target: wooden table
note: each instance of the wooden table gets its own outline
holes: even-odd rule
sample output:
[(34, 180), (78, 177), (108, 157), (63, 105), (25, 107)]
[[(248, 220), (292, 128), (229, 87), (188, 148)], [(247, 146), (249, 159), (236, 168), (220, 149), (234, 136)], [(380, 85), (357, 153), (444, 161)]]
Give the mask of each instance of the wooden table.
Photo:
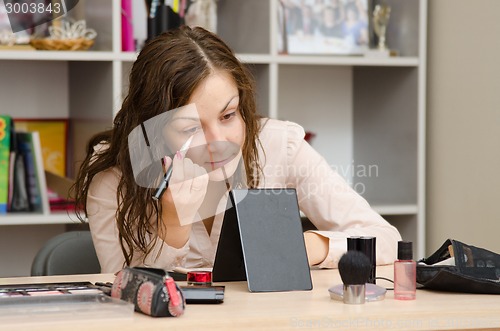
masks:
[[(185, 314), (178, 318), (152, 318), (135, 312), (128, 318), (109, 320), (103, 318), (80, 320), (71, 318), (45, 321), (41, 322), (30, 320), (28, 316), (12, 325), (0, 325), (0, 330), (63, 330), (68, 331), (90, 330), (94, 331), (103, 330), (149, 330), (238, 330), (247, 329), (264, 330), (273, 329), (286, 330), (309, 329), (390, 330), (415, 330), (500, 329), (500, 296), (435, 292), (417, 289), (417, 299), (413, 301), (394, 301), (392, 291), (388, 291), (384, 300), (357, 305), (349, 305), (330, 299), (328, 288), (341, 283), (338, 270), (312, 270), (314, 289), (310, 291), (303, 291), (271, 293), (249, 293), (245, 282), (219, 283), (226, 286), (225, 300), (223, 304), (205, 305), (187, 305)], [(73, 281), (112, 281), (114, 276), (110, 274), (88, 275), (6, 278), (0, 279), (0, 284)], [(377, 275), (393, 279), (392, 266), (377, 267)], [(380, 282), (379, 285), (391, 287), (389, 282)]]

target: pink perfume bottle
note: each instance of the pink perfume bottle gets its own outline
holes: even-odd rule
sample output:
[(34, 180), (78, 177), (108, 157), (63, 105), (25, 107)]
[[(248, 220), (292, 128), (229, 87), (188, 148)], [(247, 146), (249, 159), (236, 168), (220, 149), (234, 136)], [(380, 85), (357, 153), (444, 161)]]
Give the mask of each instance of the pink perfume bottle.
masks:
[(414, 300), (416, 297), (416, 263), (413, 259), (412, 242), (398, 241), (398, 259), (394, 263), (394, 298), (398, 300)]

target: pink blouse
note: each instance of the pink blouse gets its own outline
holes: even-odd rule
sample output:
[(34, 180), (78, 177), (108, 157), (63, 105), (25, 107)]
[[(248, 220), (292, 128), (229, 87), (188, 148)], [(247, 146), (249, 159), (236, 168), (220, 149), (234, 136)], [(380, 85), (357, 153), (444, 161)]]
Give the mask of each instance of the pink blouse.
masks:
[[(396, 259), (397, 241), (402, 239), (397, 229), (391, 225), (372, 209), (364, 198), (354, 191), (340, 175), (331, 168), (324, 158), (315, 151), (304, 139), (304, 129), (295, 123), (270, 119), (265, 119), (259, 136), (264, 152), (259, 150), (263, 171), (260, 187), (275, 188), (291, 187), (296, 189), (300, 209), (319, 230), (313, 231), (329, 239), (329, 252), (326, 258), (318, 267), (323, 268), (336, 268), (339, 259), (346, 250), (347, 242), (346, 238), (350, 236), (376, 236), (376, 249), (377, 264), (390, 264)], [(87, 201), (89, 226), (103, 273), (113, 273), (123, 268), (125, 260), (120, 245), (115, 219), (115, 213), (117, 209), (116, 192), (121, 173), (118, 169), (112, 168), (95, 176), (91, 184)], [(191, 268), (212, 267), (219, 238), (223, 217), (223, 213), (216, 215), (210, 236), (202, 222), (194, 222), (189, 240), (184, 247), (178, 249), (167, 245), (162, 240), (158, 240), (152, 252), (144, 258), (139, 252), (135, 253), (131, 265), (163, 268), (168, 270), (178, 267)], [(225, 197), (219, 206), (225, 206)], [(97, 150), (104, 146), (95, 146)]]

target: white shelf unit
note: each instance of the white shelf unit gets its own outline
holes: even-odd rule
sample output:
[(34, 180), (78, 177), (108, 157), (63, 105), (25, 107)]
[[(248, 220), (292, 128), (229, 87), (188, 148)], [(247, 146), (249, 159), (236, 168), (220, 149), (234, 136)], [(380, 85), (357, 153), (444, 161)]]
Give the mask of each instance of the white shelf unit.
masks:
[[(76, 18), (85, 18), (88, 26), (94, 28), (99, 34), (91, 51), (76, 52), (40, 51), (0, 51), (0, 112), (18, 118), (68, 118), (70, 123), (70, 163), (80, 160), (86, 141), (90, 135), (99, 130), (110, 127), (114, 112), (121, 97), (121, 73), (116, 69), (120, 67), (121, 45), (120, 30), (120, 1), (112, 0), (83, 0), (69, 13)], [(0, 257), (0, 277), (9, 276), (25, 276), (30, 274), (31, 263), (36, 253), (47, 240), (57, 234), (67, 231), (68, 227), (85, 228), (73, 214), (45, 212), (39, 214), (23, 213), (0, 215), (0, 249), (2, 253)]]
[[(424, 257), (425, 251), (425, 133), (427, 0), (410, 1), (386, 0), (392, 9), (387, 35), (387, 41), (390, 47), (399, 51), (399, 57), (382, 58), (358, 56), (296, 55), (279, 55), (277, 49), (277, 0), (220, 0), (219, 5), (219, 18), (218, 33), (237, 53), (244, 62), (249, 63), (255, 75), (258, 86), (258, 104), (262, 114), (275, 118), (295, 121), (316, 134), (312, 144), (370, 203), (378, 212), (399, 229), (404, 239), (414, 241), (416, 258)], [(378, 0), (369, 1), (373, 9)]]
[(77, 224), (80, 222), (75, 213), (71, 213), (61, 212), (59, 213), (52, 213), (40, 215), (41, 214), (22, 213), (10, 215), (4, 219), (2, 221), (1, 225), (8, 225), (12, 226), (23, 225), (33, 225), (56, 224)]
[[(295, 121), (317, 134), (312, 144), (385, 218), (399, 229), (404, 239), (414, 241), (416, 258), (425, 256), (425, 88), (427, 0), (403, 1), (387, 0), (392, 7), (392, 15), (387, 36), (388, 44), (400, 52), (400, 57), (376, 58), (357, 56), (306, 56), (278, 54), (276, 45), (277, 7), (276, 0), (218, 0), (218, 33), (235, 51), (240, 59), (249, 65), (256, 78), (258, 105), (261, 113), (270, 117)], [(85, 16), (88, 26), (97, 30), (98, 37), (92, 50), (84, 52), (15, 51), (0, 51), (0, 87), (1, 113), (24, 118), (68, 118), (70, 122), (70, 164), (77, 164), (82, 158), (86, 142), (93, 133), (111, 127), (113, 116), (120, 107), (127, 88), (128, 73), (137, 54), (121, 52), (121, 21), (120, 0), (81, 0), (74, 10), (75, 16)], [(15, 228), (19, 235), (35, 237), (40, 226), (51, 225), (61, 231), (61, 224), (75, 224), (76, 216), (53, 214), (47, 211), (42, 215), (0, 215), (0, 223)], [(35, 242), (32, 255), (42, 241)], [(362, 168), (372, 173), (359, 174)], [(3, 236), (0, 230), (0, 243)]]

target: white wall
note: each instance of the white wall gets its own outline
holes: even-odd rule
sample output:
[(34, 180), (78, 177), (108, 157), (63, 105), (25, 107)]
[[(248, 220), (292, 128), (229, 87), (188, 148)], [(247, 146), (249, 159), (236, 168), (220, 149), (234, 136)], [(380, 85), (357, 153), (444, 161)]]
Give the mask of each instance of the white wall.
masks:
[(500, 253), (500, 45), (500, 0), (429, 0), (428, 51), (427, 158), (427, 253), (434, 252), (446, 238), (453, 238)]

